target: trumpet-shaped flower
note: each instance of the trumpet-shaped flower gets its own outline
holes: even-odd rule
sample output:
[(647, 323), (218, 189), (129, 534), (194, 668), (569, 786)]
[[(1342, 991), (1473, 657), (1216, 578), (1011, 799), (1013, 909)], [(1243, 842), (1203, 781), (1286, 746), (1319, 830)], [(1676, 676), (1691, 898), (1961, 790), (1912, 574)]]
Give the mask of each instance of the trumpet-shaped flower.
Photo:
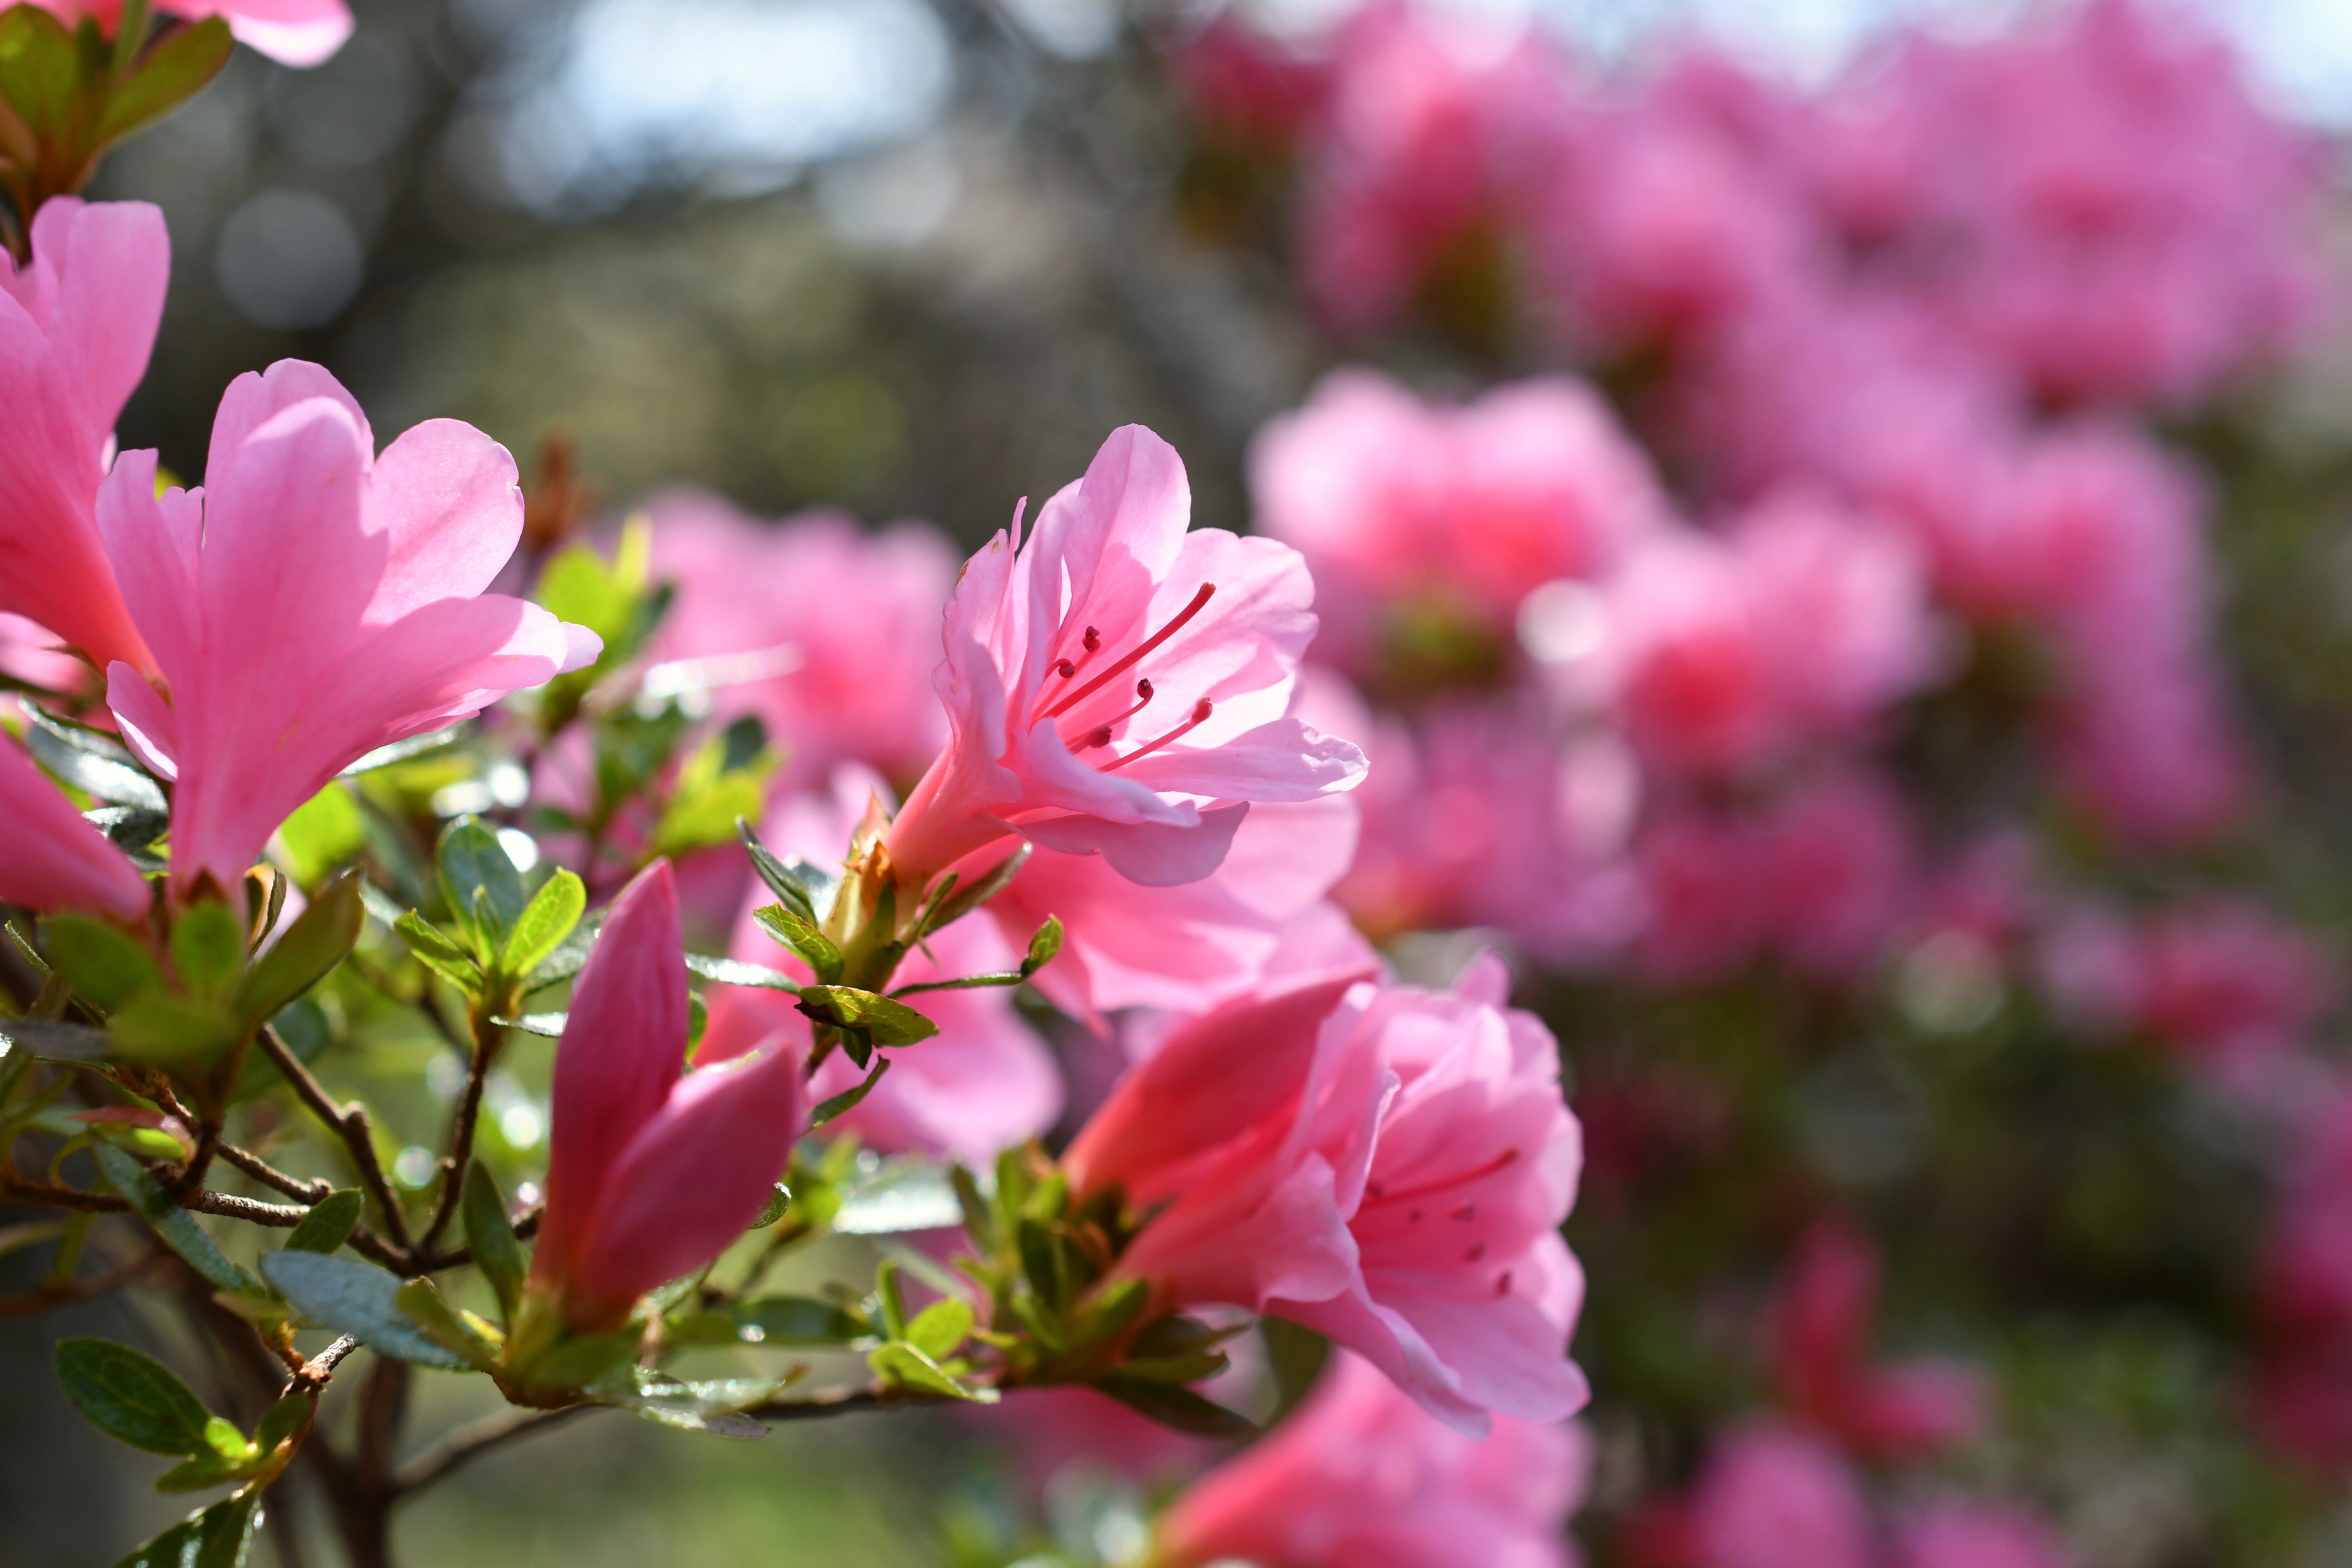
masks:
[(70, 909), (102, 913), (132, 922), (145, 917), (150, 902), (148, 885), (126, 856), (96, 827), (79, 816), (67, 798), (13, 740), (0, 735), (0, 817), (8, 822), (8, 848), (0, 855), (0, 902), (38, 910)]
[(934, 679), (950, 721), (950, 742), (917, 786), (883, 842), (896, 879), (914, 887), (1013, 833), (1068, 853), (1098, 852), (1129, 879), (1152, 886), (1198, 880), (1218, 866), (1250, 801), (1300, 801), (1352, 787), (1365, 769), (1358, 748), (1314, 731), (1290, 713), (1297, 660), (1316, 631), (1310, 575), (1290, 547), (1214, 530), (1189, 531), (1190, 487), (1175, 450), (1142, 426), (1125, 426), (1111, 436), (1084, 477), (1047, 502), (1025, 544), (1014, 525), (970, 559), (946, 613), (944, 661)]
[(708, 1263), (751, 1225), (786, 1165), (806, 1114), (801, 1056), (782, 1040), (751, 1043), (736, 1055), (716, 1054), (708, 1043), (693, 1070), (682, 1070), (688, 1032), (688, 1003), (677, 894), (669, 863), (661, 859), (634, 879), (614, 903), (573, 991), (568, 1019), (556, 1053), (546, 1209), (530, 1270), (533, 1292), (559, 1297), (570, 1326), (587, 1332), (616, 1328), (645, 1291)]
[(371, 749), (445, 725), (595, 657), (597, 638), (520, 599), (483, 593), (519, 540), (523, 510), (511, 457), (480, 432), (456, 421), (427, 421), (376, 455), (368, 423), (348, 393), (321, 367), (288, 360), (232, 383), (216, 417), (204, 488), (157, 493), (155, 453), (124, 453), (100, 494), (99, 523), (130, 606), (154, 653), (161, 689), (121, 661), (110, 666), (108, 699), (128, 742), (177, 787), (173, 799), (173, 889), (183, 892), (205, 872), (224, 886), (240, 878), (280, 822), (343, 768)]
[(0, 253), (0, 404), (8, 413), (0, 422), (0, 610), (27, 616), (101, 666), (118, 659), (150, 671), (153, 662), (118, 585), (93, 514), (117, 417), (145, 371), (163, 302), (170, 265), (169, 242), (161, 210), (143, 203), (90, 204), (63, 196), (44, 204), (31, 226), (32, 258), (19, 269)]
[[(344, 0), (155, 0), (154, 12), (193, 20), (216, 15), (226, 19), (235, 38), (284, 65), (305, 67), (320, 65), (337, 52), (353, 31), (354, 20)], [(96, 18), (104, 33), (112, 34), (119, 20), (123, 0), (33, 0), (71, 25), (85, 16)]]
[(1335, 1355), (1314, 1393), (1276, 1432), (1186, 1490), (1160, 1523), (1158, 1563), (1185, 1568), (1223, 1561), (1244, 1561), (1301, 1568), (1565, 1568), (1576, 1560), (1563, 1527), (1582, 1499), (1591, 1465), (1590, 1439), (1577, 1427), (1501, 1419), (1482, 1441), (1434, 1421), (1363, 1361), (1342, 1351)]

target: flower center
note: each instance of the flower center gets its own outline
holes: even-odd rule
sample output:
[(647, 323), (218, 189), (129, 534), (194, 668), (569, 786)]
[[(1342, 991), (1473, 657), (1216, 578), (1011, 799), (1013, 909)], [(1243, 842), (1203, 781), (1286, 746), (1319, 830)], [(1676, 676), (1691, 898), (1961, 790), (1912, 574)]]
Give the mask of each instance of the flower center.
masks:
[[(1075, 689), (1066, 693), (1038, 717), (1048, 720), (1057, 718), (1130, 668), (1195, 617), (1210, 600), (1217, 585), (1204, 582), (1190, 603), (1163, 626), (1142, 640), (1133, 649)], [(1075, 661), (1066, 658), (1055, 662), (1055, 676), (1063, 680), (1072, 680), (1102, 647), (1098, 629), (1089, 625), (1084, 629), (1082, 658)]]

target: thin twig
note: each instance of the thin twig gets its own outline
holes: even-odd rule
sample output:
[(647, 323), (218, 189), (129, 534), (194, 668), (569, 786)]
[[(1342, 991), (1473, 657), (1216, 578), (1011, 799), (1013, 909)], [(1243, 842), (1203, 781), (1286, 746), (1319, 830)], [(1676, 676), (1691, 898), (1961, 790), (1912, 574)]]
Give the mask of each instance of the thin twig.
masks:
[(775, 1400), (745, 1409), (741, 1414), (764, 1421), (783, 1421), (822, 1418), (866, 1410), (889, 1408), (916, 1404), (950, 1403), (943, 1399), (932, 1400), (901, 1391), (867, 1386), (832, 1391), (799, 1400)]
[(130, 1205), (120, 1197), (34, 1181), (17, 1174), (12, 1168), (0, 1168), (0, 1193), (26, 1202), (88, 1213), (128, 1213)]
[(303, 1206), (268, 1204), (208, 1190), (187, 1194), (181, 1201), (181, 1206), (192, 1212), (214, 1215), (277, 1228), (292, 1228), (308, 1216), (309, 1209)]
[(350, 1153), (362, 1184), (382, 1213), (392, 1245), (405, 1253), (412, 1245), (403, 1205), (380, 1167), (365, 1108), (355, 1102), (339, 1106), (272, 1028), (264, 1026), (257, 1037), (264, 1051), (304, 1103), (341, 1136)]
[(467, 1167), (470, 1161), (487, 1078), (505, 1037), (506, 1029), (491, 1021), (487, 1012), (478, 1011), (471, 1021), (473, 1038), (467, 1079), (454, 1114), (446, 1153), (441, 1163), (441, 1181), (434, 1209), (418, 1244), (421, 1248), (430, 1249), (456, 1213)]
[(127, 1285), (154, 1265), (161, 1254), (150, 1253), (91, 1279), (80, 1281), (47, 1281), (24, 1295), (0, 1299), (0, 1318), (35, 1315), (63, 1302), (105, 1294)]
[(582, 1404), (553, 1410), (505, 1409), (449, 1432), (399, 1468), (389, 1483), (394, 1496), (401, 1496), (436, 1483), (457, 1468), (493, 1448), (579, 1414), (604, 1406)]
[[(323, 1180), (306, 1181), (272, 1167), (252, 1152), (224, 1141), (216, 1151), (223, 1161), (264, 1184), (311, 1205), (322, 1201), (335, 1190), (331, 1183)], [(355, 1226), (348, 1244), (363, 1256), (395, 1272), (436, 1271), (470, 1260), (466, 1257), (451, 1258), (442, 1253), (420, 1257), (393, 1247), (364, 1226)]]
[(297, 1393), (316, 1394), (324, 1388), (339, 1364), (359, 1347), (361, 1342), (354, 1335), (345, 1334), (337, 1339), (317, 1356), (308, 1359), (300, 1368), (294, 1370), (279, 1398)]

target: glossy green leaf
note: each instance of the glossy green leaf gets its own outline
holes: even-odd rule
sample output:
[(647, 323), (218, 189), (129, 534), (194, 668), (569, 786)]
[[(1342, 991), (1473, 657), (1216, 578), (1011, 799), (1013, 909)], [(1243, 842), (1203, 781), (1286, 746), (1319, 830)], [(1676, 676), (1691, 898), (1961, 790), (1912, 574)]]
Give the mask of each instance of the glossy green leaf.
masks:
[(469, 1162), (462, 1192), (462, 1214), (474, 1262), (489, 1283), (510, 1323), (520, 1299), (528, 1270), (527, 1260), (508, 1217), (506, 1201), (493, 1175), (479, 1159)]
[(114, 1010), (108, 1022), (109, 1043), (117, 1053), (142, 1061), (170, 1065), (195, 1064), (226, 1052), (244, 1033), (237, 1020), (223, 1007), (155, 989), (138, 994)]
[(899, 1339), (887, 1343), (867, 1353), (867, 1363), (876, 1375), (892, 1386), (966, 1402), (993, 1405), (999, 1398), (996, 1389), (965, 1386), (915, 1345)]
[(469, 932), (479, 956), (491, 957), (501, 951), (527, 903), (520, 874), (492, 827), (474, 816), (456, 818), (443, 832), (436, 852), (443, 893), (454, 919)]
[(72, 37), (58, 19), (37, 6), (20, 4), (0, 15), (0, 98), (5, 98), (36, 133), (47, 136), (62, 127), (70, 110), (80, 74), (80, 59)]
[(467, 952), (414, 910), (403, 912), (394, 924), (394, 932), (419, 962), (451, 982), (470, 996), (478, 994), (484, 983), (480, 968)]
[(764, 1229), (779, 1221), (789, 1209), (792, 1200), (791, 1190), (783, 1182), (774, 1184), (772, 1191), (748, 1229), (754, 1231)]
[(757, 1331), (756, 1336), (746, 1331), (741, 1337), (773, 1345), (813, 1346), (846, 1344), (875, 1333), (874, 1326), (866, 1320), (831, 1302), (807, 1297), (778, 1296), (737, 1302), (730, 1310), (730, 1315), (740, 1331)]
[(449, 1303), (431, 1279), (420, 1278), (403, 1283), (395, 1298), (396, 1306), (433, 1341), (476, 1367), (487, 1370), (496, 1363), (501, 1341), (468, 1315)]
[(361, 874), (356, 868), (347, 871), (318, 891), (301, 915), (281, 931), (273, 944), (257, 958), (238, 995), (238, 1016), (250, 1023), (268, 1018), (309, 990), (352, 950), (364, 922)]
[(1141, 1414), (1175, 1430), (1205, 1437), (1227, 1439), (1250, 1436), (1256, 1427), (1245, 1417), (1184, 1387), (1158, 1383), (1137, 1382), (1113, 1378), (1095, 1383), (1092, 1386)]
[(244, 1490), (209, 1507), (139, 1548), (118, 1563), (115, 1568), (244, 1568), (259, 1520), (261, 1493), (257, 1488)]
[(816, 1021), (865, 1031), (878, 1046), (907, 1046), (937, 1035), (939, 1026), (924, 1015), (902, 1003), (872, 992), (839, 985), (805, 986), (801, 992), (798, 1011)]
[(736, 827), (758, 876), (783, 905), (805, 921), (814, 924), (818, 921), (823, 907), (830, 902), (830, 878), (803, 861), (785, 862), (763, 846), (747, 818), (738, 820)]
[(161, 968), (147, 949), (122, 931), (103, 922), (77, 914), (62, 913), (51, 916), (44, 926), (47, 957), (79, 994), (102, 1012), (110, 1012), (133, 995), (163, 985)]
[(748, 1439), (766, 1436), (767, 1427), (740, 1412), (773, 1397), (791, 1380), (740, 1379), (687, 1382), (651, 1368), (632, 1365), (625, 1380), (596, 1384), (583, 1390), (583, 1398), (628, 1410), (662, 1424), (724, 1437)]
[(876, 1060), (865, 1078), (850, 1089), (819, 1102), (810, 1112), (809, 1126), (811, 1131), (823, 1127), (858, 1105), (880, 1080), (891, 1065), (887, 1058)]
[(843, 960), (837, 946), (810, 921), (788, 907), (779, 903), (756, 910), (754, 918), (770, 934), (805, 961), (821, 984), (829, 984), (837, 980), (842, 973)]
[(498, 961), (500, 970), (509, 976), (526, 976), (551, 954), (570, 934), (585, 910), (586, 898), (583, 879), (568, 869), (559, 868), (531, 898), (517, 920)]
[[(131, 752), (114, 736), (58, 719), (34, 703), (19, 705), (27, 719), (26, 745), (36, 757), (64, 782), (102, 802), (155, 813), (168, 813), (168, 804), (159, 784), (141, 767)], [(0, 34), (5, 34), (5, 21), (0, 21)]]
[(97, 139), (102, 143), (118, 140), (172, 112), (208, 84), (226, 64), (235, 43), (227, 25), (215, 16), (173, 30), (149, 49), (134, 73), (110, 95), (97, 128)]
[(179, 1206), (128, 1152), (101, 1142), (92, 1147), (92, 1155), (109, 1184), (175, 1253), (218, 1289), (236, 1294), (268, 1297), (268, 1289), (247, 1270), (228, 1259), (188, 1212)]
[(686, 966), (692, 974), (715, 983), (796, 993), (802, 989), (802, 983), (779, 971), (740, 961), (688, 952), (685, 957)]
[(310, 1212), (289, 1233), (284, 1246), (292, 1250), (331, 1254), (340, 1250), (349, 1239), (362, 1214), (362, 1194), (357, 1189), (345, 1189), (333, 1192), (312, 1206)]
[(136, 1350), (103, 1339), (76, 1337), (58, 1343), (52, 1360), (65, 1394), (86, 1418), (115, 1439), (151, 1453), (182, 1456), (212, 1454), (206, 1433), (207, 1424), (215, 1419), (199, 1398), (170, 1370)]
[(208, 900), (183, 909), (173, 922), (168, 944), (182, 989), (192, 998), (205, 1002), (222, 1001), (234, 994), (243, 974), (246, 956), (244, 919), (226, 901)]
[(957, 1297), (938, 1300), (923, 1310), (906, 1326), (905, 1340), (935, 1362), (946, 1361), (969, 1337), (976, 1321), (971, 1305)]
[(261, 1272), (294, 1307), (320, 1326), (354, 1335), (379, 1353), (415, 1363), (454, 1370), (465, 1368), (467, 1361), (426, 1334), (398, 1305), (403, 1280), (389, 1271), (343, 1256), (280, 1250), (263, 1257)]

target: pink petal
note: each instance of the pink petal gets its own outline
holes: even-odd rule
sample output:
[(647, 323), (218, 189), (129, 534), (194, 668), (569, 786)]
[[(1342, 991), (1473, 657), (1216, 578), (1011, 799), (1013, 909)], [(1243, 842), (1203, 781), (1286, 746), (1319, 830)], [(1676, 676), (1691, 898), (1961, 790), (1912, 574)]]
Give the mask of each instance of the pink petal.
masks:
[(389, 535), (390, 553), (366, 615), (367, 624), (379, 626), (434, 600), (482, 594), (503, 568), (520, 538), (523, 507), (514, 460), (503, 447), (462, 421), (440, 419), (418, 425), (397, 438), (375, 459), (369, 521)]
[(142, 676), (127, 664), (118, 661), (109, 667), (107, 699), (125, 742), (151, 771), (169, 782), (178, 779), (179, 728), (177, 716)]
[(0, 857), (0, 901), (38, 910), (72, 909), (106, 914), (125, 921), (143, 921), (151, 902), (148, 884), (124, 854), (77, 812), (70, 802), (13, 739), (0, 736), (0, 816), (8, 822), (8, 847)]
[(1167, 887), (1193, 882), (1213, 874), (1223, 861), (1249, 806), (1244, 804), (1202, 811), (1197, 826), (1178, 826), (1153, 822), (1127, 824), (1078, 815), (1018, 824), (1017, 832), (1040, 847), (1070, 854), (1097, 854), (1128, 880), (1147, 887)]

